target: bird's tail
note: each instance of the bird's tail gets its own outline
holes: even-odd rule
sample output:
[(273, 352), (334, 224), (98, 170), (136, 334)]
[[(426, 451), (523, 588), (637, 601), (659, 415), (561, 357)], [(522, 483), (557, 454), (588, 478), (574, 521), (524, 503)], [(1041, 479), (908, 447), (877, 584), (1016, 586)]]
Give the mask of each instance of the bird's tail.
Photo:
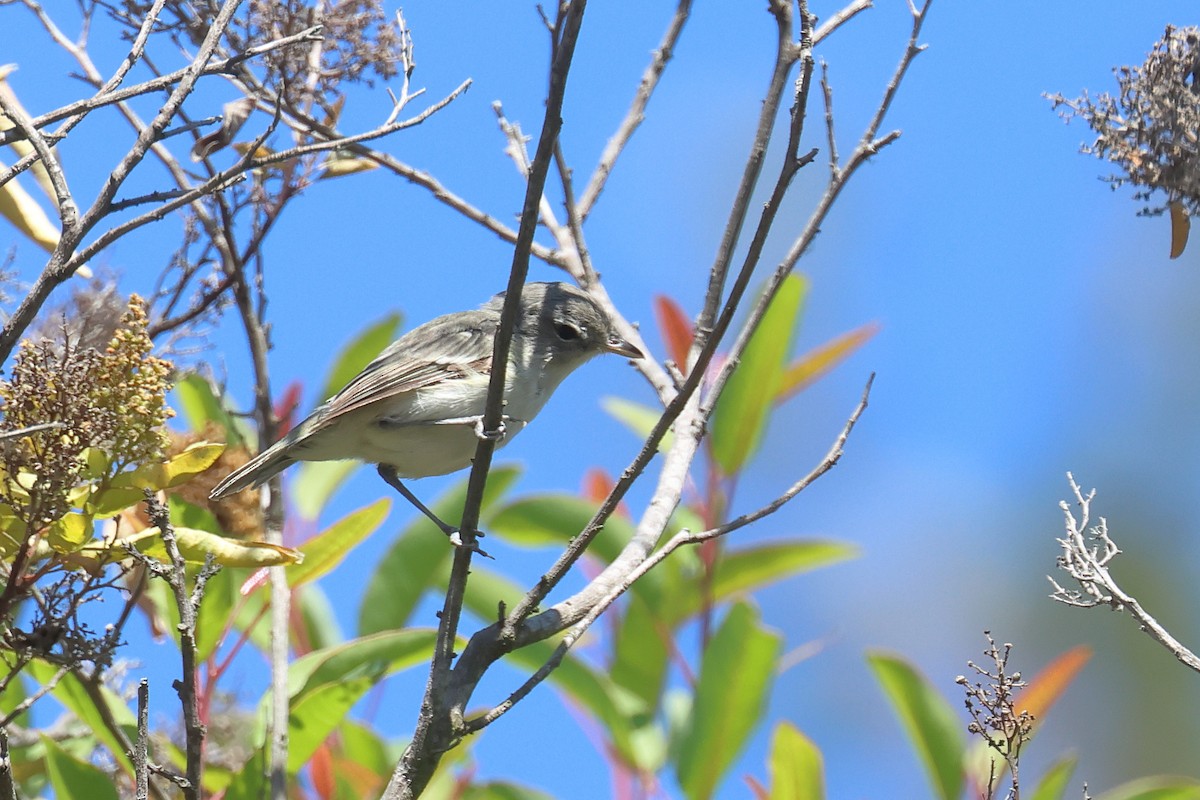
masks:
[(284, 445), (285, 439), (259, 454), (243, 466), (236, 470), (218, 484), (210, 493), (210, 499), (218, 500), (248, 488), (258, 486), (297, 461), (287, 455)]

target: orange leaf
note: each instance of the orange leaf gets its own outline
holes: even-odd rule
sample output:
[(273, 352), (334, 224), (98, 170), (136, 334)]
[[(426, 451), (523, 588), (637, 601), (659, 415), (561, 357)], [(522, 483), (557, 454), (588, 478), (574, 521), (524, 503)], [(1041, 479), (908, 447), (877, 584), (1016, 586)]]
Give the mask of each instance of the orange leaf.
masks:
[(1083, 644), (1065, 652), (1040, 671), (1028, 684), (1017, 699), (1017, 708), (1028, 712), (1038, 721), (1042, 717), (1065, 690), (1085, 664), (1091, 659), (1092, 649)]
[(881, 326), (877, 323), (872, 322), (850, 331), (810, 350), (789, 366), (785, 371), (775, 398), (775, 403), (780, 403), (800, 392), (847, 358), (879, 331)]
[(686, 369), (688, 353), (694, 336), (694, 330), (691, 322), (676, 302), (668, 297), (659, 294), (655, 299), (655, 314), (659, 327), (663, 334), (669, 355), (682, 371)]
[(1169, 206), (1171, 225), (1171, 240), (1170, 259), (1176, 259), (1181, 255), (1186, 247), (1190, 229), (1190, 220), (1187, 210), (1180, 201), (1176, 200), (1171, 202)]
[[(585, 474), (583, 481), (582, 495), (586, 500), (597, 504), (602, 503), (615, 485), (615, 481), (609, 473), (600, 467), (591, 467)], [(622, 502), (618, 506), (617, 512), (620, 516), (629, 517), (629, 511), (627, 505)]]
[(333, 761), (332, 754), (329, 748), (329, 742), (324, 742), (313, 753), (309, 766), (313, 787), (317, 796), (323, 800), (329, 800), (333, 797), (335, 788), (335, 780), (333, 772)]

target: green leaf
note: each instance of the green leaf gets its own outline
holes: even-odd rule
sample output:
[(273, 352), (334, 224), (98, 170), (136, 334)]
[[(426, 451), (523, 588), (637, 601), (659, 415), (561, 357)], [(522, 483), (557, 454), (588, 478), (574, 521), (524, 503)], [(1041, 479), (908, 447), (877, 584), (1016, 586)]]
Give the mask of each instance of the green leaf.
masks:
[[(66, 673), (51, 690), (51, 695), (78, 718), (128, 774), (132, 774), (132, 764), (122, 742), (111, 731), (105, 723), (106, 717), (112, 719), (130, 741), (136, 740), (136, 719), (123, 700), (111, 690), (103, 686), (98, 687), (97, 699), (105, 706), (105, 712), (101, 712), (84, 686), (74, 674)], [(58, 671), (58, 667), (35, 659), (26, 668), (28, 674), (44, 687), (50, 684)]]
[[(386, 743), (374, 730), (351, 719), (344, 719), (338, 730), (345, 759), (358, 766), (365, 768), (374, 775), (384, 778), (389, 777), (396, 761)], [(363, 793), (359, 792), (357, 796), (362, 797)]]
[(87, 800), (118, 800), (118, 794), (110, 776), (94, 765), (71, 755), (52, 739), (44, 735), (40, 737), (45, 750), (46, 764), (51, 784), (54, 788), (56, 798), (87, 798)]
[[(647, 438), (662, 415), (663, 410), (615, 396), (607, 396), (601, 399), (601, 405), (604, 410), (628, 428), (638, 437), (643, 440)], [(673, 444), (673, 431), (668, 431), (663, 437), (658, 446), (660, 452), (667, 452)]]
[(294, 701), (289, 710), (288, 738), (289, 736), (287, 771), (292, 775), (298, 773), (308, 762), (316, 750), (362, 697), (383, 678), (383, 674), (369, 674), (363, 676), (320, 685)]
[(1200, 781), (1193, 778), (1170, 776), (1153, 776), (1134, 780), (1113, 789), (1097, 797), (1096, 800), (1200, 800)]
[[(223, 569), (210, 577), (206, 585), (203, 599), (198, 610), (196, 627), (197, 661), (204, 662), (215, 651), (228, 631), (234, 626), (235, 620), (231, 618), (235, 608), (242, 599), (238, 591), (239, 585), (245, 576), (242, 570)], [(178, 613), (173, 601), (171, 607), (176, 617)], [(157, 584), (165, 584), (165, 581), (151, 581)]]
[(789, 722), (780, 722), (775, 729), (769, 758), (772, 800), (821, 800), (825, 797), (822, 755), (814, 743)]
[(820, 568), (833, 565), (857, 556), (860, 548), (852, 544), (829, 540), (793, 540), (745, 547), (724, 553), (714, 569), (712, 592), (714, 600), (721, 601), (745, 592), (757, 590), (777, 581)]
[(173, 390), (177, 402), (190, 428), (194, 433), (203, 434), (207, 423), (214, 422), (221, 426), (225, 432), (228, 446), (242, 445), (246, 438), (241, 429), (241, 424), (234, 419), (225, 408), (209, 380), (196, 373), (190, 373), (176, 383)]
[(372, 324), (347, 344), (336, 358), (324, 384), (320, 397), (322, 402), (331, 397), (339, 391), (357, 375), (387, 347), (394, 338), (401, 321), (401, 314), (393, 313)]
[(1077, 765), (1077, 759), (1072, 755), (1059, 760), (1047, 770), (1033, 792), (1029, 800), (1064, 800), (1068, 789), (1070, 780)]
[(364, 694), (388, 675), (425, 662), (431, 655), (436, 636), (435, 630), (411, 629), (366, 637), (312, 653), (297, 660), (289, 670), (289, 772), (294, 774), (308, 762), (314, 752)]
[(303, 554), (303, 562), (288, 571), (289, 586), (293, 588), (320, 577), (334, 568), (360, 543), (380, 526), (389, 513), (391, 506), (391, 498), (384, 497), (372, 504), (353, 512), (330, 526), (324, 531), (307, 541), (300, 549)]
[(231, 783), (227, 786), (223, 795), (223, 800), (261, 800), (268, 795), (266, 790), (268, 783), (266, 775), (267, 765), (266, 748), (259, 748), (236, 773)]
[(917, 751), (930, 777), (936, 797), (946, 800), (956, 800), (961, 796), (965, 780), (963, 765), (965, 746), (962, 732), (966, 728), (945, 700), (913, 666), (898, 656), (876, 651), (868, 655), (868, 662), (888, 699), (899, 717), (909, 739)]
[(485, 783), (473, 783), (465, 788), (461, 796), (462, 800), (554, 800), (553, 796), (533, 788), (505, 781), (490, 781)]
[[(634, 694), (619, 686), (607, 675), (568, 653), (559, 666), (551, 672), (548, 680), (603, 726), (615, 748), (631, 764), (647, 766), (656, 759), (661, 762), (661, 748), (649, 748), (646, 735), (639, 738), (639, 729), (652, 725), (654, 721), (651, 709)], [(495, 621), (501, 602), (510, 608), (525, 594), (521, 587), (484, 567), (473, 567), (464, 602), (465, 607), (482, 620)], [(559, 644), (558, 640), (546, 640), (523, 647), (506, 656), (505, 662), (532, 673), (548, 661)]]
[(705, 650), (694, 700), (691, 725), (683, 733), (676, 765), (678, 780), (689, 800), (706, 800), (712, 796), (761, 719), (773, 680), (782, 642), (781, 636), (761, 625), (758, 613), (749, 603), (740, 602), (733, 605)]
[(301, 462), (296, 471), (290, 490), (289, 496), (298, 513), (306, 520), (316, 520), (332, 495), (362, 464), (355, 461), (324, 461), (322, 462)]
[(139, 488), (103, 488), (91, 494), (83, 507), (94, 516), (102, 518), (108, 518), (116, 515), (122, 511), (145, 500), (144, 490)]
[(364, 674), (392, 674), (425, 661), (431, 656), (436, 634), (434, 630), (411, 628), (400, 631), (391, 631), (365, 636), (310, 653), (294, 661), (289, 667), (288, 680), (289, 697), (297, 698), (323, 684), (359, 677)]
[(171, 521), (176, 525), (205, 531), (215, 534), (222, 534), (222, 529), (214, 514), (208, 509), (183, 500), (177, 494), (170, 494), (167, 498)]
[[(572, 495), (555, 493), (527, 496), (506, 505), (497, 511), (488, 524), (489, 532), (514, 544), (526, 547), (562, 546), (582, 531), (596, 511), (596, 505)], [(617, 517), (610, 517), (587, 551), (606, 563), (611, 562), (635, 533), (632, 524), (627, 520)]]
[[(423, 594), (432, 587), (445, 585), (446, 567), (454, 551), (443, 533), (422, 515), (418, 514), (416, 520), (400, 534), (377, 564), (374, 572), (369, 576), (360, 611), (358, 633), (362, 635), (404, 627)], [(481, 513), (482, 527), (489, 528), (491, 524), (491, 509), (512, 485), (520, 474), (519, 469), (511, 466), (501, 466), (490, 470)], [(430, 508), (441, 518), (452, 524), (460, 519), (466, 493), (467, 480), (463, 480), (438, 499)]]
[(298, 603), (301, 619), (305, 634), (305, 643), (308, 651), (336, 646), (344, 641), (335, 610), (326, 593), (316, 584), (309, 584), (300, 591), (294, 593), (294, 602)]
[(711, 451), (717, 465), (725, 475), (734, 475), (743, 467), (758, 448), (768, 420), (770, 408), (782, 382), (785, 365), (800, 309), (808, 288), (807, 280), (794, 273), (783, 282), (744, 351), (740, 362), (729, 379), (714, 411), (710, 432)]
[(656, 707), (667, 678), (671, 652), (668, 646), (672, 633), (670, 627), (656, 612), (656, 607), (640, 594), (630, 592), (628, 603), (617, 624), (609, 673), (614, 682), (639, 696), (651, 708)]

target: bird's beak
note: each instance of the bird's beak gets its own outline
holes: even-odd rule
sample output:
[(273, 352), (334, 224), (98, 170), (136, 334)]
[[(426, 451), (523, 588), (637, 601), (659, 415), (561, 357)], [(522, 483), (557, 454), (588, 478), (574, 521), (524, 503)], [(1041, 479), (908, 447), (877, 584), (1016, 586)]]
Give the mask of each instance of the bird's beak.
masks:
[(604, 349), (608, 352), (621, 355), (626, 356), (632, 359), (640, 359), (644, 357), (642, 351), (624, 339), (614, 334), (608, 338)]

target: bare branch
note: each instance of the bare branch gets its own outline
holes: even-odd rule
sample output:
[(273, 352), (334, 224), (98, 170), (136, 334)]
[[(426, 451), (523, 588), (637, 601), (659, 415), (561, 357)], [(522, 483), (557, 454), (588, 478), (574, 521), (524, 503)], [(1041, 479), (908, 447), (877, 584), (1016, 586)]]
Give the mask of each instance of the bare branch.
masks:
[(873, 7), (873, 0), (854, 0), (845, 7), (837, 12), (815, 30), (813, 37), (814, 45), (820, 42), (861, 12)]
[[(469, 480), (461, 522), (461, 535), (466, 545), (455, 550), (428, 683), (414, 735), (382, 797), (393, 800), (418, 796), (433, 774), (442, 752), (459, 736), (467, 696), (449, 692), (454, 648), (471, 561), (483, 494), (496, 440), (485, 435), (478, 443)], [(485, 433), (500, 428), (508, 356), (522, 289), (526, 279), (539, 208), (562, 121), (561, 112), (570, 68), (587, 0), (574, 0), (568, 5), (559, 5), (551, 53), (550, 76), (544, 121), (529, 175), (507, 291), (494, 344), (487, 402), (481, 426)]]
[(1052, 577), (1047, 577), (1054, 588), (1051, 598), (1066, 605), (1085, 608), (1107, 605), (1116, 610), (1125, 610), (1137, 621), (1139, 628), (1169, 651), (1179, 662), (1200, 673), (1200, 658), (1175, 638), (1131, 595), (1122, 590), (1107, 568), (1121, 551), (1109, 536), (1106, 521), (1102, 516), (1097, 525), (1090, 528), (1091, 504), (1095, 496), (1094, 490), (1085, 494), (1069, 472), (1068, 480), (1081, 515), (1077, 520), (1066, 501), (1059, 502), (1065, 518), (1066, 535), (1058, 540), (1063, 552), (1058, 558), (1058, 566), (1079, 585), (1079, 589), (1066, 589)]
[(644, 72), (629, 110), (613, 135), (608, 141), (590, 180), (578, 204), (578, 215), (581, 222), (588, 217), (604, 187), (616, 161), (636, 130), (645, 119), (645, 110), (667, 65), (673, 56), (675, 47), (691, 12), (691, 0), (679, 0), (676, 10), (659, 46), (653, 53), (651, 61)]
[(873, 374), (864, 389), (863, 395), (829, 450), (819, 464), (781, 496), (765, 507), (718, 527), (697, 533), (684, 530), (676, 534), (665, 544), (609, 588), (607, 592), (592, 605), (587, 614), (569, 629), (549, 659), (515, 691), (501, 703), (481, 715), (466, 721), (467, 732), (477, 732), (492, 723), (525, 697), (560, 665), (566, 654), (599, 617), (640, 578), (661, 563), (672, 553), (681, 547), (723, 536), (776, 511), (836, 465), (844, 453), (844, 447), (855, 425), (867, 407), (870, 389), (874, 378)]

